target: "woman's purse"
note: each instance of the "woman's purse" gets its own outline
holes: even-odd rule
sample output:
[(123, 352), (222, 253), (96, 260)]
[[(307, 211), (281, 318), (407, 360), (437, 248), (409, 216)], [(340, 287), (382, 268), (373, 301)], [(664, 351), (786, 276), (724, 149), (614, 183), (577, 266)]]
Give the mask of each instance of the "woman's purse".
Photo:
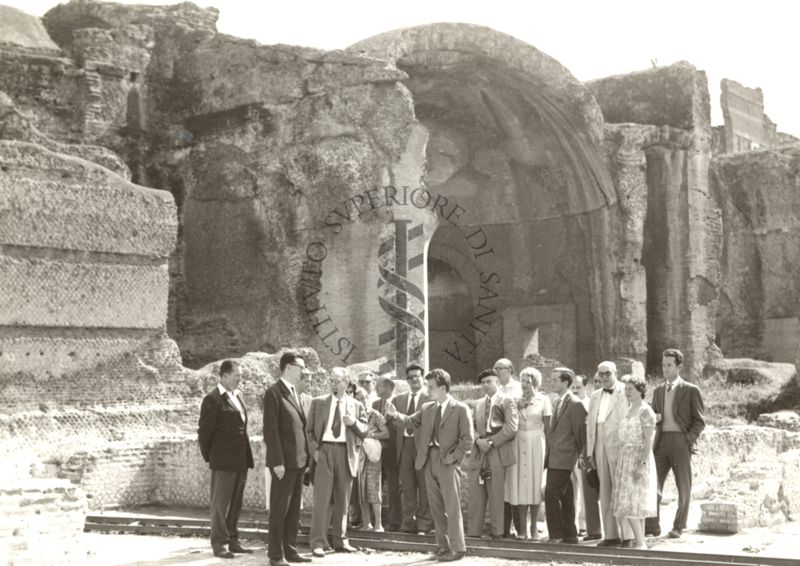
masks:
[(366, 454), (368, 461), (375, 463), (380, 462), (381, 458), (381, 452), (382, 448), (379, 440), (374, 438), (366, 438), (362, 440), (362, 445)]

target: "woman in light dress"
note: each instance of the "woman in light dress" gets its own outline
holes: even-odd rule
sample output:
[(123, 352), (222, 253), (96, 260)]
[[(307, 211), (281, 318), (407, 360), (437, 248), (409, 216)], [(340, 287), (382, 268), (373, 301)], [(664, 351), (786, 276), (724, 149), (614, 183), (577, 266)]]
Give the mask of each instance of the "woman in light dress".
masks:
[(620, 523), (627, 522), (635, 535), (631, 548), (644, 548), (644, 520), (648, 517), (656, 516), (657, 506), (657, 481), (653, 451), (653, 444), (656, 420), (654, 410), (643, 400), (646, 390), (646, 382), (642, 377), (626, 376), (625, 385), (625, 394), (630, 406), (625, 418), (620, 424), (619, 433), (622, 444), (616, 470), (620, 488), (613, 491), (613, 512)]
[[(549, 432), (552, 407), (549, 398), (537, 390), (541, 387), (542, 374), (532, 366), (522, 370), (519, 375), (524, 397), (518, 401), (519, 417), (518, 431), (513, 441), (516, 451), (517, 463), (507, 468), (505, 486), (505, 502), (516, 507), (513, 514), (518, 539), (538, 540), (538, 532), (537, 523), (540, 506), (543, 501), (543, 482), (546, 436)], [(528, 511), (531, 511), (531, 528), (528, 528)]]
[[(361, 508), (361, 515), (365, 530), (373, 530), (373, 525), (369, 522), (371, 505), (374, 517), (374, 531), (383, 532), (381, 513), (381, 461), (373, 462), (367, 456), (365, 447), (362, 443), (359, 455), (359, 465), (357, 479)], [(385, 419), (380, 412), (374, 409), (369, 405), (367, 392), (364, 388), (358, 387), (355, 393), (355, 399), (364, 405), (366, 410), (368, 429), (365, 439), (374, 439), (379, 440), (388, 439), (390, 434)], [(380, 443), (376, 448), (380, 449)]]

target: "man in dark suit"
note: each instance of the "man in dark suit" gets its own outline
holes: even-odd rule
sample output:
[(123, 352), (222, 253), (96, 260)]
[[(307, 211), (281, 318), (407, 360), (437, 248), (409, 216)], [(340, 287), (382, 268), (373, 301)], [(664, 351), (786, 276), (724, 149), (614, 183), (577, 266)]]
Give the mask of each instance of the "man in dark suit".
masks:
[(211, 544), (214, 555), (223, 558), (233, 558), (235, 553), (252, 553), (239, 544), (238, 522), (241, 510), (248, 469), (255, 466), (247, 432), (247, 411), (241, 394), (237, 388), (241, 377), (238, 363), (231, 360), (224, 360), (219, 368), (220, 377), (218, 385), (203, 398), (198, 427), (198, 439), (202, 456), (211, 469)]
[(677, 349), (666, 349), (662, 356), (662, 370), (666, 383), (658, 386), (653, 393), (652, 408), (656, 415), (656, 432), (654, 442), (654, 453), (658, 482), (658, 517), (646, 519), (645, 530), (647, 534), (660, 535), (660, 505), (664, 483), (669, 472), (673, 471), (678, 491), (678, 507), (669, 536), (673, 538), (679, 538), (686, 526), (691, 498), (692, 482), (691, 457), (695, 450), (695, 443), (705, 426), (703, 401), (698, 387), (682, 379), (679, 374), (683, 360), (683, 354)]
[(296, 387), (305, 369), (305, 361), (297, 352), (289, 351), (282, 354), (279, 362), (281, 377), (265, 392), (263, 418), (263, 434), (266, 447), (266, 464), (271, 475), (268, 555), (271, 566), (288, 566), (288, 562), (306, 562), (311, 560), (299, 555), (296, 545), (299, 522), (303, 475), (309, 459), (309, 452), (305, 431), (306, 419)]
[(480, 373), (478, 379), (483, 388), (485, 396), (478, 401), (474, 415), (475, 433), (476, 439), (470, 455), (469, 470), (469, 490), (468, 527), (467, 536), (480, 537), (483, 531), (487, 501), (489, 501), (491, 517), (491, 537), (495, 539), (503, 538), (505, 523), (505, 508), (504, 501), (506, 468), (516, 463), (517, 459), (513, 441), (518, 428), (518, 416), (516, 400), (500, 393), (498, 376), (495, 370), (487, 369)]
[[(387, 427), (389, 431), (389, 438), (381, 441), (381, 463), (382, 479), (387, 483), (387, 521), (386, 531), (392, 532), (400, 529), (401, 501), (397, 452), (397, 431), (393, 421), (387, 419)], [(394, 390), (395, 384), (391, 378), (385, 376), (378, 379), (377, 386), (377, 393), (380, 398), (373, 403), (373, 408), (378, 411), (385, 417), (387, 406), (390, 402)]]
[[(400, 530), (409, 533), (425, 533), (433, 529), (433, 522), (430, 512), (424, 470), (415, 468), (415, 462), (419, 441), (413, 427), (396, 426), (396, 454), (400, 478), (402, 518)], [(395, 397), (391, 402), (401, 414), (412, 415), (430, 399), (424, 390), (423, 368), (415, 363), (406, 367), (406, 380), (410, 390)]]
[(429, 503), (435, 526), (437, 546), (436, 556), (439, 561), (454, 561), (463, 558), (466, 552), (460, 497), (460, 462), (469, 452), (474, 440), (471, 414), (469, 408), (449, 395), (451, 380), (449, 373), (441, 369), (434, 369), (426, 376), (429, 394), (433, 402), (427, 403), (411, 415), (402, 415), (392, 403), (387, 409), (387, 416), (396, 419), (401, 426), (413, 426), (417, 431), (418, 438), (415, 466), (417, 470), (424, 470)]
[(551, 374), (556, 378), (555, 386), (559, 399), (554, 408), (549, 435), (547, 437), (547, 452), (545, 458), (545, 467), (547, 471), (547, 482), (545, 490), (545, 507), (549, 538), (550, 542), (559, 542), (570, 544), (578, 544), (575, 516), (574, 496), (571, 475), (586, 444), (586, 420), (587, 412), (583, 404), (570, 390), (575, 373), (567, 368), (554, 368)]
[(333, 494), (333, 547), (336, 552), (356, 552), (355, 548), (350, 545), (346, 537), (348, 504), (353, 481), (357, 474), (361, 442), (368, 429), (365, 406), (345, 393), (349, 380), (346, 368), (333, 368), (330, 375), (331, 394), (313, 399), (306, 427), (310, 449), (316, 463), (314, 478), (314, 503), (310, 539), (310, 546), (314, 557), (324, 557), (327, 544), (326, 530), (329, 524), (329, 507)]

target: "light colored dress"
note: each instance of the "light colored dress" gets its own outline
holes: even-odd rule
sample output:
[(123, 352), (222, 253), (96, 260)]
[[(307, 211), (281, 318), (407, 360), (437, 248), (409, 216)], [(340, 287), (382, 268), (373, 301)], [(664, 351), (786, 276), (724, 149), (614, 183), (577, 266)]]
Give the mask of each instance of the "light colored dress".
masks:
[[(359, 454), (358, 484), (359, 488), (360, 501), (371, 504), (382, 503), (381, 487), (382, 477), (381, 461), (373, 462), (369, 460), (363, 447), (362, 447)], [(368, 432), (377, 432), (386, 425), (386, 420), (379, 412), (373, 409), (368, 409)]]
[(544, 417), (552, 416), (552, 407), (549, 398), (540, 392), (535, 392), (529, 404), (523, 399), (518, 400), (519, 418), (518, 430), (513, 441), (518, 462), (506, 469), (505, 494), (504, 500), (512, 505), (537, 505), (543, 502), (543, 488), (544, 460), (546, 445), (544, 422)]
[[(640, 465), (641, 456), (643, 449), (643, 430), (648, 429), (651, 436), (655, 435), (655, 415), (652, 408), (644, 401), (635, 413), (630, 408), (625, 418), (620, 424), (619, 435), (622, 444), (616, 470), (616, 480), (613, 492), (613, 514), (619, 518), (641, 519), (656, 516), (657, 506), (657, 479), (653, 451), (649, 449), (646, 460), (646, 465)], [(638, 475), (633, 472), (639, 471)]]

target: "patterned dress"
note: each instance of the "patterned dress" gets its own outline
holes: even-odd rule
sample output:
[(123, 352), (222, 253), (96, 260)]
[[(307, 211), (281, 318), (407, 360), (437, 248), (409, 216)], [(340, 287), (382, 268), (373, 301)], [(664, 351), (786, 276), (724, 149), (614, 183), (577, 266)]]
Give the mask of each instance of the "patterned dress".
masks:
[[(359, 462), (358, 481), (360, 501), (372, 504), (382, 502), (381, 485), (382, 480), (381, 461), (376, 462), (372, 462), (368, 459), (364, 448), (362, 447), (359, 454)], [(377, 411), (373, 409), (367, 409), (368, 415), (368, 432), (378, 432), (382, 426), (385, 428), (386, 422), (385, 418)]]
[(512, 441), (516, 450), (517, 463), (506, 469), (505, 493), (504, 500), (513, 505), (536, 505), (542, 503), (543, 495), (544, 456), (546, 447), (544, 423), (543, 418), (552, 415), (552, 408), (549, 398), (540, 392), (536, 392), (529, 403), (523, 399), (517, 400), (519, 411), (519, 421), (517, 433)]
[(651, 437), (655, 435), (655, 413), (645, 401), (635, 412), (630, 408), (625, 419), (620, 423), (619, 434), (622, 444), (616, 470), (616, 479), (613, 494), (613, 512), (616, 517), (621, 518), (641, 519), (656, 516), (657, 506), (657, 481), (653, 450), (648, 451), (645, 465), (640, 464), (644, 444), (643, 431), (647, 430)]

